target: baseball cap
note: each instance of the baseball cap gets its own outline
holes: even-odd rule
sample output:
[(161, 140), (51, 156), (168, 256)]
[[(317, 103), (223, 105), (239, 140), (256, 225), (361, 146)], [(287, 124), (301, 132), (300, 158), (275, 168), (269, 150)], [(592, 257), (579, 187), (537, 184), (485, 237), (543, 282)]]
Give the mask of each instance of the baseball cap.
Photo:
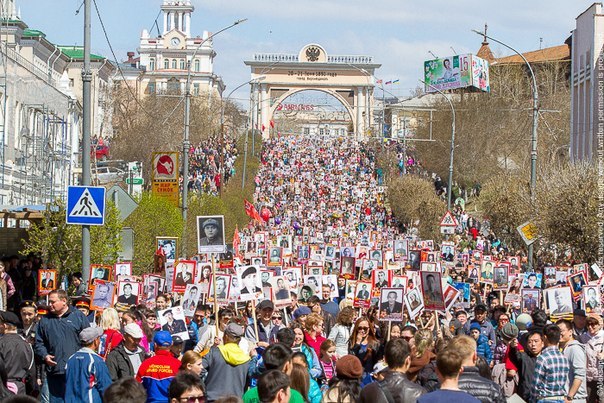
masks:
[(168, 347), (172, 345), (172, 337), (168, 331), (158, 331), (155, 335), (153, 339), (153, 341), (157, 346), (164, 347)]
[(256, 308), (257, 310), (261, 310), (269, 308), (274, 310), (274, 304), (272, 301), (268, 300), (263, 300), (258, 304)]
[(141, 339), (144, 337), (142, 330), (138, 324), (134, 323), (128, 323), (124, 328), (124, 333), (129, 335), (134, 338)]
[(172, 338), (172, 345), (177, 346), (181, 345), (185, 342), (183, 340), (180, 336), (176, 335), (173, 335)]
[(585, 310), (581, 309), (575, 309), (573, 312), (573, 316), (584, 317), (586, 317), (586, 313)]
[(103, 333), (103, 329), (100, 327), (90, 327), (83, 329), (79, 334), (79, 338), (81, 343), (87, 345), (87, 344), (91, 344), (94, 340), (100, 337)]
[(293, 315), (294, 319), (298, 319), (300, 317), (305, 315), (309, 315), (311, 312), (310, 308), (309, 308), (305, 306), (301, 306), (294, 311)]
[(244, 333), (244, 331), (243, 327), (236, 323), (231, 322), (227, 325), (224, 331), (225, 334), (231, 337), (242, 337)]

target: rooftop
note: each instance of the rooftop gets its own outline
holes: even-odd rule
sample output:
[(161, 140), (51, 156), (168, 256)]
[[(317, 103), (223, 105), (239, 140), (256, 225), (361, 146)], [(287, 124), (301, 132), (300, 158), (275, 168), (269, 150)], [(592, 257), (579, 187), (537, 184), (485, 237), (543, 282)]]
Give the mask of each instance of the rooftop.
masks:
[(23, 31), (23, 36), (26, 37), (38, 37), (45, 38), (46, 36), (46, 34), (39, 30), (37, 30), (28, 28)]
[[(84, 58), (84, 52), (82, 46), (63, 46), (59, 45), (58, 47), (61, 51), (64, 54), (68, 57), (72, 59), (79, 60)], [(99, 55), (91, 54), (91, 61), (98, 61), (105, 60), (105, 57)]]
[[(566, 43), (561, 45), (555, 46), (533, 51), (522, 53), (529, 63), (539, 63), (570, 60), (571, 59), (570, 46)], [(494, 61), (498, 64), (520, 64), (524, 62), (518, 54), (505, 57), (499, 58)]]

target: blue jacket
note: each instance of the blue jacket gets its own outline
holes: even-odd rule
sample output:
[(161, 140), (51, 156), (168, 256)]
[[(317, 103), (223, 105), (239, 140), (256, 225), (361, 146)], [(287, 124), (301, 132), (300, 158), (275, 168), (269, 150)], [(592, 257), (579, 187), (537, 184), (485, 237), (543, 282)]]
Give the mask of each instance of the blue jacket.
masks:
[(84, 314), (78, 310), (70, 306), (67, 312), (60, 317), (50, 313), (40, 319), (36, 333), (36, 338), (34, 346), (34, 353), (39, 359), (43, 361), (46, 355), (53, 355), (56, 366), (46, 368), (47, 372), (52, 375), (65, 374), (65, 370), (68, 359), (80, 349), (79, 334), (84, 328), (90, 327), (90, 323)]
[(106, 389), (111, 385), (112, 381), (107, 366), (101, 357), (92, 350), (86, 347), (83, 347), (68, 359), (66, 371), (66, 385), (65, 402), (78, 402), (99, 403), (103, 402), (102, 396)]
[(489, 340), (488, 339), (485, 335), (481, 334), (478, 338), (477, 343), (477, 355), (481, 356), (485, 358), (486, 362), (490, 364), (492, 362), (493, 358), (493, 353), (489, 344)]

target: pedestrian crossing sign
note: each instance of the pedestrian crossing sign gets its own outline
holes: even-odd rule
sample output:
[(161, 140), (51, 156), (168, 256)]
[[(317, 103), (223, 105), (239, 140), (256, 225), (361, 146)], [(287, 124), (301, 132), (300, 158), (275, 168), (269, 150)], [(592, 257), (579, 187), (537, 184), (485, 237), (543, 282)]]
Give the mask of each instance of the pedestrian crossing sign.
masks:
[(70, 186), (68, 189), (66, 215), (66, 220), (67, 224), (84, 225), (104, 225), (105, 207), (105, 187)]
[(441, 220), (440, 225), (442, 227), (456, 227), (458, 226), (458, 222), (450, 211), (447, 211)]

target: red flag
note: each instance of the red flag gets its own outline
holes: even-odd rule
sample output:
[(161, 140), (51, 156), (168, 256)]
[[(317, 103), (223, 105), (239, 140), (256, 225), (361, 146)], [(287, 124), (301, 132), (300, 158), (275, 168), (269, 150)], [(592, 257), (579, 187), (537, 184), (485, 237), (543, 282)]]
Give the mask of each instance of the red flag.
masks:
[(274, 121), (270, 120), (270, 127), (273, 128), (274, 128)]
[(257, 221), (261, 221), (260, 215), (254, 205), (245, 199), (244, 200), (244, 206), (246, 214), (251, 218)]

